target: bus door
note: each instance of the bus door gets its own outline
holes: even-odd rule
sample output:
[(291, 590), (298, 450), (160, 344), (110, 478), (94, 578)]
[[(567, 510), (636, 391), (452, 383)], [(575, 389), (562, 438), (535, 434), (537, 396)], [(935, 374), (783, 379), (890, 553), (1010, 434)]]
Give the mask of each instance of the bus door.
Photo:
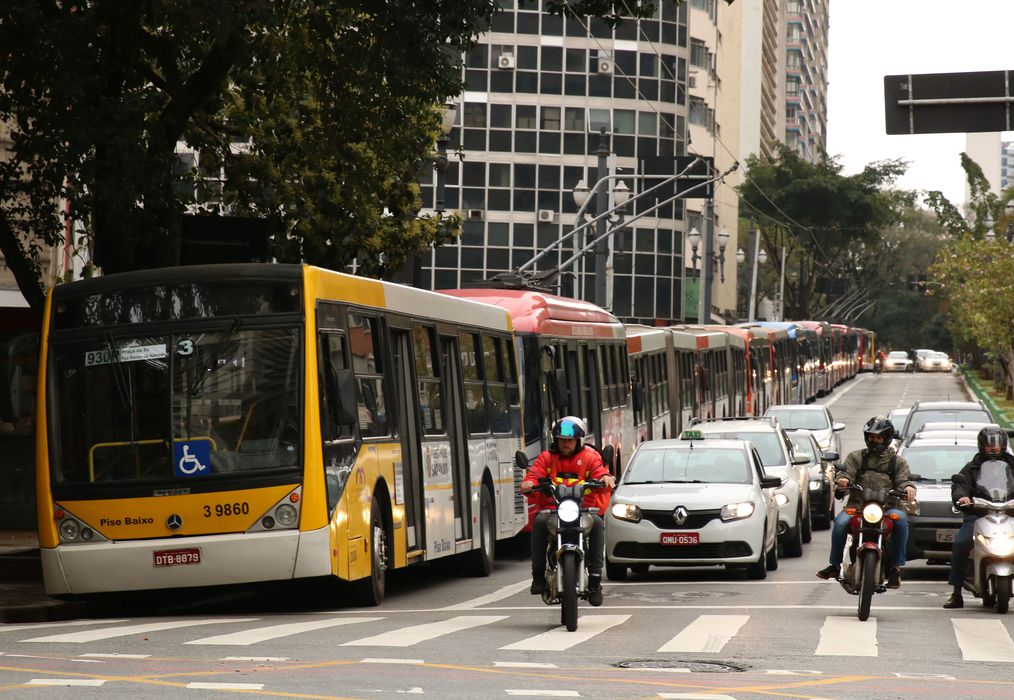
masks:
[(459, 341), (457, 335), (440, 334), (440, 346), (444, 395), (448, 397), (447, 406), (447, 433), (450, 445), (451, 499), (453, 503), (453, 537), (455, 541), (466, 539), (471, 543), (470, 494), (470, 472), (464, 406), (464, 388), (462, 382), (462, 371), (459, 352)]
[(603, 447), (603, 437), (601, 420), (602, 412), (602, 402), (601, 393), (603, 388), (600, 384), (601, 371), (599, 363), (605, 359), (599, 356), (598, 350), (602, 346), (582, 345), (585, 356), (584, 366), (587, 373), (580, 379), (590, 390), (588, 397), (589, 401), (588, 408), (588, 424), (589, 436), (596, 446)]
[(423, 489), (421, 483), (422, 472), (420, 448), (422, 427), (419, 423), (419, 411), (414, 409), (419, 394), (413, 372), (414, 358), (411, 334), (409, 329), (391, 328), (394, 385), (398, 398), (398, 421), (401, 452), (400, 474), (396, 474), (396, 479), (394, 499), (397, 504), (403, 505), (407, 547), (408, 552), (421, 551), (424, 540), (424, 527), (420, 515), (423, 511)]

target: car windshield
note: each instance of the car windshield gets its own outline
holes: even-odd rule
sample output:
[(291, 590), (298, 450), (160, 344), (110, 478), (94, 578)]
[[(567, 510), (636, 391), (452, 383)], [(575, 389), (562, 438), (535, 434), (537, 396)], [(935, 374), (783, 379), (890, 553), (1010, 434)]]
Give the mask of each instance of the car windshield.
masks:
[(674, 448), (640, 448), (629, 463), (623, 479), (623, 484), (686, 483), (727, 483), (746, 484), (752, 481), (749, 462), (745, 450), (730, 448), (694, 448), (681, 446)]
[(903, 351), (893, 351), (889, 353), (888, 357), (892, 359), (908, 359), (907, 353)]
[(809, 438), (809, 436), (790, 435), (790, 440), (793, 444), (796, 450), (810, 458), (811, 461), (817, 461), (817, 455), (815, 451), (813, 442)]
[(826, 430), (830, 427), (826, 413), (823, 409), (803, 410), (780, 410), (776, 408), (772, 408), (767, 411), (766, 415), (777, 417), (782, 426), (788, 429)]
[(714, 439), (724, 439), (747, 440), (753, 443), (761, 458), (764, 467), (785, 466), (786, 462), (782, 445), (779, 436), (773, 432), (739, 431), (724, 431), (716, 432), (708, 431), (707, 435)]
[(909, 416), (909, 423), (905, 431), (906, 435), (911, 435), (919, 432), (926, 423), (933, 422), (945, 422), (956, 423), (977, 422), (992, 423), (992, 417), (987, 410), (975, 408), (977, 409), (950, 409), (917, 411)]
[(903, 456), (910, 466), (911, 473), (920, 475), (923, 479), (949, 481), (952, 475), (957, 473), (973, 458), (977, 451), (976, 445), (946, 445), (922, 446), (914, 444), (905, 450)]

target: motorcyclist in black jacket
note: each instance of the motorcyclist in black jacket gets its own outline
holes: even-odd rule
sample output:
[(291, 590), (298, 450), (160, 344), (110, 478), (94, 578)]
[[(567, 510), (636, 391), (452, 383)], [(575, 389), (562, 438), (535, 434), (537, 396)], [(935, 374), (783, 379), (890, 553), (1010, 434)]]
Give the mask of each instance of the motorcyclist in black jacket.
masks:
[[(978, 485), (982, 463), (993, 460), (1004, 461), (1014, 470), (1014, 456), (1007, 452), (1008, 439), (1006, 433), (998, 427), (989, 426), (981, 429), (977, 438), (979, 451), (962, 469), (960, 473), (952, 476), (951, 498), (956, 505), (969, 504), (974, 496), (990, 498), (990, 494), (980, 490)], [(948, 609), (963, 608), (962, 586), (968, 558), (973, 546), (972, 539), (974, 523), (978, 516), (974, 514), (966, 514), (953, 543), (948, 583), (953, 586), (953, 592), (943, 607)], [(1007, 494), (1007, 499), (1014, 498), (1014, 492)]]

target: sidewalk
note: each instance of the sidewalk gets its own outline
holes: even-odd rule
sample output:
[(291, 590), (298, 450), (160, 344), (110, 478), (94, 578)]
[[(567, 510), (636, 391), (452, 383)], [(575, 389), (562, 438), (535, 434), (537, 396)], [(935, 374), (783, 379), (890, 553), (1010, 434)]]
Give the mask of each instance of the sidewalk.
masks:
[(56, 600), (47, 596), (43, 589), (38, 537), (36, 532), (20, 532), (0, 531), (0, 623), (57, 621), (79, 617), (84, 610), (81, 603)]
[(961, 365), (960, 372), (969, 390), (975, 398), (982, 400), (986, 405), (993, 416), (996, 423), (1005, 428), (1014, 428), (1014, 425), (1009, 414), (999, 407), (986, 388), (975, 376), (974, 372), (970, 371), (965, 367)]

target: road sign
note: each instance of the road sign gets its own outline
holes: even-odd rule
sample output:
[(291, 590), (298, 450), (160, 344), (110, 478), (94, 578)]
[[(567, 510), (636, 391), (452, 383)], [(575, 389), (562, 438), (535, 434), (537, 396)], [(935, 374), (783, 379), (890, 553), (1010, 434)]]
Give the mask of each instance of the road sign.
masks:
[(1014, 71), (997, 70), (977, 72), (897, 75), (885, 76), (884, 82), (886, 134), (905, 134), (997, 132), (1014, 130), (1011, 113)]

